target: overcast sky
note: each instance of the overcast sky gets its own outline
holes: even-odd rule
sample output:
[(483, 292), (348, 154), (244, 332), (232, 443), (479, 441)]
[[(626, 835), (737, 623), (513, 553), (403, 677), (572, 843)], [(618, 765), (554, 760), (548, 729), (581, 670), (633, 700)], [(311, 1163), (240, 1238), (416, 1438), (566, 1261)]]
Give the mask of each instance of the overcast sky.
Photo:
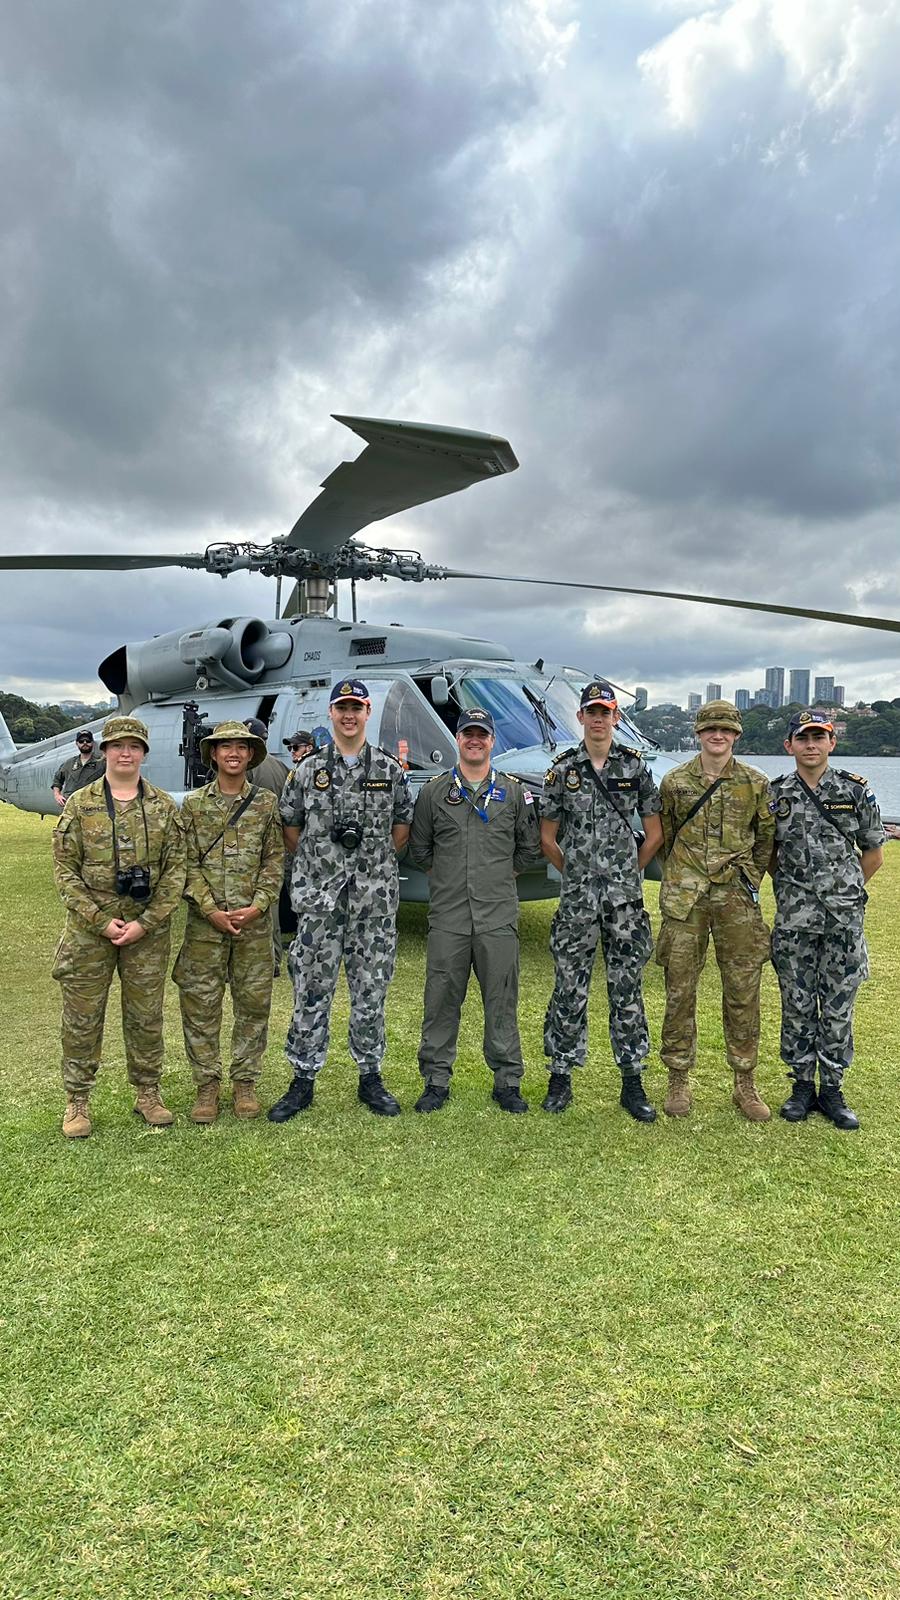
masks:
[[(447, 565), (689, 589), (900, 617), (900, 258), (900, 0), (570, 0), (340, 1), (161, 0), (142, 8), (111, 0), (27, 0), (0, 22), (2, 239), (0, 343), (2, 550), (195, 550), (224, 537), (263, 539), (288, 530), (325, 475), (360, 443), (328, 417), (334, 411), (444, 423), (508, 436), (522, 464), (518, 472), (373, 528), (373, 542), (414, 547)], [(900, 692), (897, 636), (648, 600), (470, 584), (365, 589), (360, 614), (491, 635), (527, 658), (563, 659), (671, 700), (714, 680), (755, 689), (771, 663), (833, 673), (853, 698)], [(240, 612), (271, 616), (275, 586), (266, 579), (161, 573), (0, 578), (0, 687), (41, 698), (100, 694), (95, 665), (118, 643)]]

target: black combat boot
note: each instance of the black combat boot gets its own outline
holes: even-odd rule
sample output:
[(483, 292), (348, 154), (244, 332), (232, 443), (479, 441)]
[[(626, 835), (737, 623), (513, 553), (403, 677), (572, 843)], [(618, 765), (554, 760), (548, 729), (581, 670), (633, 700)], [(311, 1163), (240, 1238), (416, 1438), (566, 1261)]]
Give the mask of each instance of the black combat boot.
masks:
[(283, 1123), (310, 1106), (313, 1100), (315, 1076), (294, 1076), (284, 1095), (270, 1108), (267, 1114), (268, 1119), (274, 1123)]
[(548, 1090), (541, 1107), (546, 1111), (554, 1113), (562, 1113), (572, 1101), (572, 1095), (571, 1078), (569, 1074), (552, 1073), (549, 1079)]
[(506, 1112), (517, 1114), (528, 1112), (528, 1105), (521, 1095), (518, 1086), (514, 1084), (501, 1087), (495, 1086), (492, 1092), (492, 1099)]
[(426, 1082), (423, 1092), (415, 1103), (414, 1110), (421, 1113), (429, 1113), (440, 1110), (444, 1105), (449, 1097), (449, 1087)]
[(846, 1131), (858, 1130), (859, 1121), (855, 1113), (847, 1106), (840, 1087), (830, 1085), (821, 1085), (818, 1095), (817, 1109), (839, 1129)]
[(623, 1076), (620, 1097), (620, 1104), (635, 1120), (648, 1123), (656, 1120), (656, 1111), (647, 1098), (643, 1088), (641, 1075), (632, 1073)]
[(401, 1106), (394, 1096), (387, 1090), (379, 1072), (373, 1072), (360, 1076), (358, 1088), (358, 1099), (375, 1114), (382, 1116), (394, 1116), (400, 1114)]
[(791, 1123), (806, 1120), (810, 1112), (818, 1109), (815, 1081), (811, 1079), (796, 1079), (790, 1095), (780, 1109), (780, 1116)]

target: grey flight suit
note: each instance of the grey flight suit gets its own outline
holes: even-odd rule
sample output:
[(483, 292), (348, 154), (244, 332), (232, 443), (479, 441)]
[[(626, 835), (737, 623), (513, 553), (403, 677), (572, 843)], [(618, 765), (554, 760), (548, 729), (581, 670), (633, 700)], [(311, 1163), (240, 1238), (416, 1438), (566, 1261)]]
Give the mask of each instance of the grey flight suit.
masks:
[[(533, 796), (517, 778), (494, 772), (494, 792), (487, 801), (490, 777), (473, 791), (446, 773), (430, 780), (418, 795), (409, 844), (409, 857), (416, 867), (429, 873), (430, 900), (423, 1024), (418, 1060), (425, 1083), (447, 1088), (455, 1059), (461, 1009), (472, 968), (475, 972), (484, 1005), (484, 1054), (498, 1089), (519, 1084), (524, 1070), (517, 1018), (519, 955), (515, 874), (540, 862), (539, 830)], [(487, 814), (484, 822), (472, 800)]]
[[(391, 829), (411, 822), (413, 803), (406, 771), (393, 756), (365, 743), (358, 758), (349, 762), (331, 745), (305, 758), (291, 773), (279, 806), (285, 827), (301, 829), (291, 877), (291, 899), (298, 918), (297, 934), (287, 958), (295, 990), (294, 1011), (284, 1048), (295, 1077), (312, 1077), (320, 1071), (327, 1057), (331, 1008), (342, 960), (350, 993), (349, 1051), (362, 1077), (379, 1072), (386, 1048), (384, 1006), (396, 956), (399, 874)], [(362, 836), (357, 847), (349, 849), (330, 837), (337, 822), (357, 824)]]
[(796, 1080), (814, 1081), (817, 1063), (822, 1085), (839, 1088), (853, 1057), (852, 1014), (858, 986), (870, 975), (862, 920), (867, 899), (858, 852), (880, 848), (885, 837), (878, 806), (864, 779), (828, 766), (813, 791), (833, 822), (825, 818), (796, 772), (772, 779), (772, 810), (776, 827), (775, 916), (772, 937), (772, 957), (782, 994), (781, 1056)]
[(560, 823), (558, 839), (565, 858), (560, 903), (551, 929), (551, 950), (555, 967), (555, 985), (545, 1020), (544, 1045), (552, 1074), (567, 1075), (584, 1064), (587, 1052), (589, 987), (598, 941), (604, 957), (609, 1005), (609, 1031), (614, 1058), (623, 1076), (640, 1074), (651, 1047), (642, 994), (642, 972), (654, 949), (649, 919), (644, 909), (641, 876), (637, 864), (638, 842), (628, 819), (636, 813), (642, 816), (658, 814), (662, 805), (654, 779), (638, 751), (613, 745), (600, 774), (608, 800), (593, 777), (590, 756), (583, 742), (557, 759), (545, 777), (541, 817)]

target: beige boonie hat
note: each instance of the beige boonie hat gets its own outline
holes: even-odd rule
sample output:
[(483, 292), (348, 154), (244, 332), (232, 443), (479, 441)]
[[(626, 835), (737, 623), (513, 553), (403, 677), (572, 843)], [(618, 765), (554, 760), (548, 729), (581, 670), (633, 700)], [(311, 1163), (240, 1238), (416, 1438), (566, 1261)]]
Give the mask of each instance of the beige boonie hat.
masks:
[(266, 757), (268, 753), (266, 744), (262, 739), (250, 732), (245, 724), (234, 719), (217, 725), (211, 734), (202, 739), (200, 745), (201, 761), (208, 767), (213, 767), (214, 763), (211, 758), (211, 747), (217, 743), (227, 741), (243, 741), (250, 745), (252, 749), (250, 768), (258, 766)]
[(144, 722), (136, 717), (121, 715), (116, 715), (107, 719), (102, 728), (100, 742), (101, 751), (107, 743), (117, 740), (134, 739), (143, 744), (145, 751), (149, 752), (150, 748), (148, 730)]
[(715, 700), (703, 705), (697, 713), (694, 726), (695, 733), (711, 727), (721, 727), (740, 734), (743, 730), (740, 716), (734, 704), (724, 700)]

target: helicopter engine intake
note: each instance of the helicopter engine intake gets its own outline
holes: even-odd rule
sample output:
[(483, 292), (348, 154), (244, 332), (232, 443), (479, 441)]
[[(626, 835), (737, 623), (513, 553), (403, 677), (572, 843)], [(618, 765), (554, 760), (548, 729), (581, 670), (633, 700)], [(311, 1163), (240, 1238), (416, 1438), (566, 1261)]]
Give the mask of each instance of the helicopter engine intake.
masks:
[(293, 650), (292, 635), (285, 629), (274, 630), (258, 617), (226, 618), (188, 632), (178, 630), (135, 645), (122, 646), (105, 659), (98, 670), (101, 680), (127, 710), (149, 699), (189, 692), (215, 684), (240, 690), (257, 681), (266, 670), (285, 666)]

